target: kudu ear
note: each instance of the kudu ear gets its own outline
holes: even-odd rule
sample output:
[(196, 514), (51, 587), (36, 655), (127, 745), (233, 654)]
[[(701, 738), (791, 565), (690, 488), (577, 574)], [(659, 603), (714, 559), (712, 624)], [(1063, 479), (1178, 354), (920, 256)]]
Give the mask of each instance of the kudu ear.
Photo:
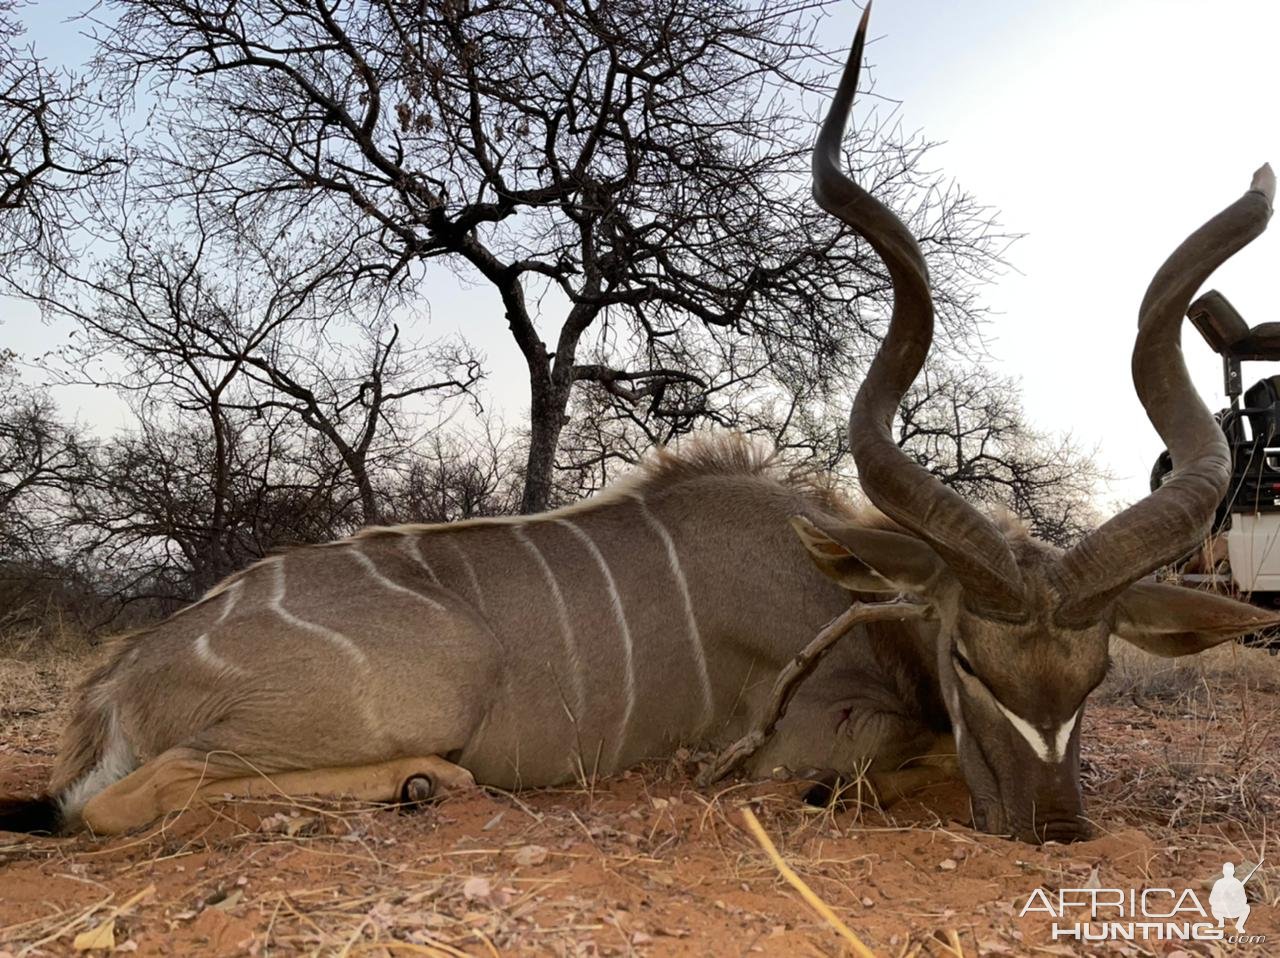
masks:
[(951, 574), (937, 553), (926, 543), (912, 536), (885, 530), (869, 529), (846, 523), (820, 528), (804, 516), (792, 516), (791, 523), (818, 568), (826, 575), (847, 589), (857, 592), (931, 594), (944, 579), (949, 579)]
[(1139, 582), (1129, 587), (1117, 600), (1112, 633), (1151, 654), (1166, 657), (1175, 657), (1198, 653), (1237, 636), (1280, 625), (1280, 615), (1227, 597), (1186, 587), (1150, 582)]

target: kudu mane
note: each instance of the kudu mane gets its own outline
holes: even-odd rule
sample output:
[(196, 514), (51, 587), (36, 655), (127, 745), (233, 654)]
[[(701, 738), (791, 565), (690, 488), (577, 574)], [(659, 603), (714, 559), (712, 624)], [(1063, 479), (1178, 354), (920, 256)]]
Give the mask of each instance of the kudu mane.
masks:
[[(756, 479), (802, 493), (833, 516), (845, 517), (881, 528), (899, 528), (876, 509), (864, 503), (854, 503), (835, 487), (830, 476), (816, 468), (785, 467), (771, 444), (736, 433), (717, 432), (689, 437), (679, 448), (659, 447), (649, 451), (631, 471), (588, 498), (535, 515), (492, 516), (437, 523), (409, 523), (365, 527), (346, 537), (320, 543), (285, 546), (225, 577), (194, 601), (173, 614), (178, 617), (216, 598), (260, 567), (293, 552), (312, 549), (340, 549), (360, 540), (391, 536), (449, 534), (461, 531), (551, 521), (580, 516), (624, 501), (638, 494), (647, 497), (688, 482), (711, 477)], [(107, 640), (117, 656), (134, 640), (145, 636), (164, 622), (119, 633)]]
[[(487, 516), (439, 523), (407, 523), (365, 527), (342, 539), (280, 548), (218, 582), (180, 614), (215, 598), (263, 564), (295, 551), (318, 548), (343, 548), (356, 541), (387, 536), (449, 534), (469, 530), (554, 521), (600, 510), (638, 495), (648, 498), (683, 484), (709, 478), (752, 479), (803, 494), (832, 517), (845, 519), (869, 528), (911, 533), (863, 498), (854, 499), (838, 488), (831, 473), (812, 466), (787, 466), (771, 443), (733, 432), (713, 432), (690, 437), (678, 447), (657, 447), (647, 452), (631, 471), (585, 499), (534, 515)], [(1038, 547), (1025, 521), (1001, 506), (990, 510), (989, 519), (1009, 541), (1011, 549)], [(150, 631), (150, 626), (115, 637), (114, 642), (124, 642)]]

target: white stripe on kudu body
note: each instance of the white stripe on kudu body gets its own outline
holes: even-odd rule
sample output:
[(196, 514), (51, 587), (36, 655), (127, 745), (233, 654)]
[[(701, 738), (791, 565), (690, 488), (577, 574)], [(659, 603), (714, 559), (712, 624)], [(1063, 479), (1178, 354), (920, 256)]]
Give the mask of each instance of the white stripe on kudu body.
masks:
[(227, 601), (213, 624), (219, 625), (226, 620), (234, 608), (239, 598), (241, 590), (243, 587), (243, 580), (237, 580), (230, 584), (222, 594), (226, 597)]
[(430, 606), (437, 611), (445, 612), (444, 606), (424, 594), (396, 583), (381, 572), (371, 558), (361, 552), (358, 545), (353, 545), (350, 550), (350, 554), (359, 562), (374, 580), (383, 588), (407, 595)]
[(559, 584), (549, 563), (537, 545), (528, 537), (523, 526), (511, 526), (515, 537), (535, 560), (551, 592), (564, 644), (569, 673), (573, 680), (575, 695), (576, 711), (572, 718), (575, 724), (583, 713), (586, 699), (583, 671), (574, 631)]
[(408, 533), (403, 536), (403, 540), (406, 545), (406, 550), (412, 559), (424, 569), (433, 584), (440, 586), (440, 581), (434, 570), (422, 554), (418, 534)]
[(195, 641), (194, 646), (197, 657), (217, 673), (245, 674), (244, 670), (217, 654), (211, 647), (209, 633), (202, 633)]
[(1001, 712), (1028, 743), (1041, 761), (1056, 764), (1065, 757), (1067, 745), (1080, 715), (1080, 709), (1069, 719), (1061, 724), (1050, 736), (1041, 731), (1013, 712), (992, 695), (993, 700)]
[(626, 619), (619, 592), (613, 575), (603, 555), (595, 543), (585, 531), (568, 519), (556, 519), (558, 523), (571, 531), (592, 555), (603, 575), (609, 595), (611, 607), (620, 630), (624, 649), (625, 703), (614, 751), (614, 767), (618, 763), (636, 701), (632, 637)]
[(465, 570), (475, 595), (476, 605), (482, 615), (486, 614), (483, 596), (483, 591), (474, 568), (463, 549), (454, 536), (449, 536), (446, 540), (458, 556)]
[(694, 612), (686, 578), (683, 572), (673, 539), (666, 528), (648, 508), (642, 496), (633, 493), (632, 498), (638, 504), (641, 514), (649, 526), (661, 539), (665, 547), (669, 565), (683, 602), (691, 647), (698, 672), (704, 699), (703, 722), (704, 727), (714, 719), (714, 697), (707, 664), (705, 650)]
[(289, 625), (301, 630), (306, 631), (325, 639), (337, 646), (362, 666), (368, 666), (367, 658), (363, 651), (348, 637), (327, 627), (301, 619), (283, 607), (286, 589), (285, 567), (285, 556), (279, 556), (272, 560), (275, 565), (275, 591), (271, 600), (271, 609)]
[[(194, 647), (197, 657), (216, 672), (245, 675), (246, 671), (216, 653), (211, 646), (209, 632), (204, 632), (195, 640)], [(213, 623), (215, 627), (220, 626), (228, 617), (236, 605), (242, 586), (242, 580), (236, 580), (221, 594), (226, 600), (221, 611)]]

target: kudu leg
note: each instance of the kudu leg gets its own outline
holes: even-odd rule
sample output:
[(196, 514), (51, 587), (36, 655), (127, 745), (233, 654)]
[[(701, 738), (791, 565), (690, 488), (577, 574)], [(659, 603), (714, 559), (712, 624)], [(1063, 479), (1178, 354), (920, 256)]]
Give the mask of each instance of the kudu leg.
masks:
[(897, 768), (868, 769), (853, 781), (841, 774), (832, 772), (806, 788), (804, 795), (805, 803), (824, 807), (832, 802), (869, 801), (885, 808), (927, 787), (960, 778), (954, 740), (950, 734), (935, 736), (928, 749)]
[(881, 807), (887, 807), (929, 786), (958, 779), (958, 768), (954, 766), (919, 765), (887, 772), (872, 772), (867, 775), (868, 781)]
[(950, 733), (937, 736), (924, 754), (919, 755), (897, 769), (887, 770), (872, 770), (866, 775), (881, 807), (887, 807), (927, 787), (960, 778), (954, 738)]
[(818, 782), (804, 785), (803, 798), (806, 804), (823, 807), (835, 801), (840, 805), (862, 803), (875, 804), (882, 808), (887, 808), (916, 792), (933, 785), (959, 779), (958, 767), (953, 766), (915, 766), (889, 771), (867, 771), (856, 781), (834, 773), (819, 777)]
[(363, 766), (289, 771), (267, 774), (246, 774), (248, 764), (233, 756), (176, 747), (162, 754), (91, 799), (82, 811), (85, 823), (98, 835), (113, 835), (141, 827), (170, 812), (180, 811), (191, 805), (228, 796), (235, 798), (260, 798), (317, 795), (373, 802), (419, 801), (476, 784), (470, 772), (437, 756), (399, 759)]

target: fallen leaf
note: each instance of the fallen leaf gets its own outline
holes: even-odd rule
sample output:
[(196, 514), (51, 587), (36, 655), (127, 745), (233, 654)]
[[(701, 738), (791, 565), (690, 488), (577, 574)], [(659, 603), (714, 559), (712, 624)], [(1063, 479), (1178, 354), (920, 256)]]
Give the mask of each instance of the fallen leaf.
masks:
[[(285, 827), (285, 833), (291, 837), (295, 836), (304, 829), (314, 823), (317, 819), (313, 816), (300, 816), (296, 817), (291, 817)], [(394, 843), (394, 840), (388, 840), (388, 844)]]
[(514, 857), (517, 864), (524, 866), (533, 866), (541, 864), (548, 859), (548, 850), (540, 845), (532, 844), (521, 847), (516, 853)]
[(258, 825), (258, 831), (265, 833), (274, 833), (283, 832), (287, 827), (290, 818), (282, 813), (276, 813), (261, 819)]
[(236, 889), (228, 894), (220, 900), (208, 906), (218, 910), (228, 910), (238, 904), (242, 899), (244, 894), (242, 890)]
[(480, 900), (487, 901), (492, 893), (490, 882), (483, 877), (475, 876), (467, 880), (463, 886), (463, 895), (468, 900)]
[(985, 938), (978, 941), (978, 949), (980, 954), (985, 955), (1011, 955), (1015, 954), (1014, 950), (1004, 943), (996, 939)]
[(86, 951), (98, 949), (109, 951), (115, 948), (115, 917), (113, 916), (92, 929), (78, 934), (73, 941), (73, 948), (77, 951)]

